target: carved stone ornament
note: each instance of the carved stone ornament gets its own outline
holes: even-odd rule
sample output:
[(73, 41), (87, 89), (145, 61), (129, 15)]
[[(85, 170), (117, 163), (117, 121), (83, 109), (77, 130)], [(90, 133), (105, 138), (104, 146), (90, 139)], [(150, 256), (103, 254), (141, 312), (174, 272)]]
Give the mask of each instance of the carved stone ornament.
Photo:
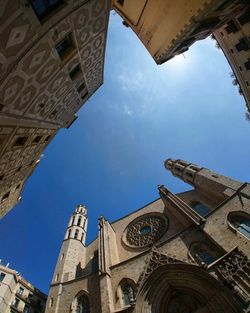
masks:
[(188, 264), (192, 264), (197, 265), (191, 260), (186, 260), (188, 259), (183, 260), (179, 260), (175, 258), (175, 256), (166, 255), (161, 253), (156, 247), (152, 247), (151, 253), (150, 254), (147, 260), (146, 260), (144, 269), (139, 277), (137, 285), (139, 289), (147, 279), (158, 267), (163, 266), (169, 264), (184, 264), (184, 263)]
[(216, 269), (218, 273), (221, 278), (233, 291), (236, 296), (245, 304), (250, 304), (250, 287), (249, 289), (250, 283), (250, 261), (244, 253), (236, 248), (230, 252), (221, 260), (216, 264)]
[(167, 230), (168, 226), (168, 219), (161, 214), (150, 214), (144, 215), (136, 219), (131, 223), (128, 226), (125, 231), (125, 235), (122, 240), (130, 247), (145, 247), (149, 246), (153, 244), (163, 236)]

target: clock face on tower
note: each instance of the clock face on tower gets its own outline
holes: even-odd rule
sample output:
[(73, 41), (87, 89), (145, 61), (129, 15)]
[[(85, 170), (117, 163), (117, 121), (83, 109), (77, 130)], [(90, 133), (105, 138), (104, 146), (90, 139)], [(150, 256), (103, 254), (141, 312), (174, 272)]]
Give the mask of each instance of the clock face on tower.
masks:
[(123, 236), (123, 240), (126, 245), (130, 247), (134, 247), (137, 248), (150, 246), (160, 239), (165, 233), (168, 227), (168, 220), (163, 214), (157, 213), (153, 213), (147, 214), (141, 216), (137, 218), (128, 225)]

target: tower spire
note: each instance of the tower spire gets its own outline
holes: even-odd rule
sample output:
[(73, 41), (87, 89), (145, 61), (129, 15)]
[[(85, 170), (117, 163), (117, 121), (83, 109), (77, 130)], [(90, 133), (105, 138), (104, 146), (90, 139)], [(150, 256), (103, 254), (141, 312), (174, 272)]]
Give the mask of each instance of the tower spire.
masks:
[(87, 223), (87, 208), (83, 205), (79, 205), (78, 204), (70, 219), (65, 235), (64, 240), (74, 239), (76, 240), (80, 240), (84, 246), (85, 244), (86, 239)]

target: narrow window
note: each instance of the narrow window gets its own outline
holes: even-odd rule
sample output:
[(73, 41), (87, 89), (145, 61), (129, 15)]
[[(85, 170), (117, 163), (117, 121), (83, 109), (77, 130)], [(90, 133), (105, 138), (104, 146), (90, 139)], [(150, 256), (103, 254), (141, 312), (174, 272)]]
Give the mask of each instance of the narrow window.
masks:
[(20, 295), (23, 295), (24, 289), (25, 288), (19, 287), (18, 292), (16, 292)]
[(88, 297), (85, 295), (80, 295), (77, 299), (77, 303), (76, 312), (79, 313), (90, 313), (90, 306)]
[(230, 21), (225, 29), (228, 34), (232, 33), (236, 33), (239, 29), (237, 25), (236, 25), (234, 21)]
[(20, 136), (22, 137), (18, 137), (15, 142), (14, 145), (15, 146), (23, 146), (26, 142), (28, 138), (29, 137)]
[(51, 297), (49, 302), (49, 306), (52, 307), (53, 307), (53, 305), (54, 301), (52, 297)]
[(69, 229), (68, 234), (68, 238), (72, 237), (71, 236), (71, 229)]
[(61, 260), (65, 259), (64, 258), (64, 253), (62, 253), (60, 259)]
[(94, 255), (92, 259), (92, 272), (94, 273), (98, 272), (99, 267), (98, 256), (98, 251), (96, 251), (95, 250)]
[(122, 7), (124, 4), (124, 0), (117, 0), (117, 1)]
[(29, 2), (31, 5), (36, 15), (40, 22), (42, 20), (50, 14), (54, 10), (64, 2), (61, 0), (29, 0)]
[(45, 138), (45, 142), (50, 141), (48, 140), (52, 137), (50, 135)]
[(248, 43), (245, 38), (241, 38), (239, 41), (239, 43), (235, 45), (236, 48), (238, 52), (242, 51), (246, 51), (249, 50), (249, 46)]
[(42, 136), (36, 136), (33, 141), (33, 143), (37, 143), (36, 144), (40, 142), (42, 138)]
[(249, 88), (249, 83), (250, 82), (246, 81), (246, 84)]
[(73, 68), (69, 74), (71, 79), (74, 80), (78, 75), (81, 71), (80, 66), (80, 64), (79, 64), (74, 68)]
[(71, 41), (71, 36), (69, 35), (61, 41), (56, 47), (56, 50), (61, 60), (63, 60), (68, 53), (73, 47), (72, 40)]
[(1, 283), (4, 279), (6, 275), (6, 274), (1, 272), (0, 275), (0, 281)]
[(77, 224), (77, 226), (81, 226), (81, 219), (82, 221), (81, 215), (78, 219)]
[(78, 92), (80, 93), (85, 87), (85, 83), (82, 83), (77, 89)]
[(78, 239), (78, 235), (79, 231), (77, 228), (74, 235), (74, 239)]
[(58, 281), (59, 277), (59, 274), (56, 274), (55, 281)]
[(85, 94), (81, 97), (82, 99), (83, 100), (84, 100), (88, 94), (88, 92), (84, 93)]
[(29, 313), (30, 312), (30, 308), (26, 303), (24, 307), (23, 313)]
[(245, 65), (245, 66), (247, 70), (250, 70), (250, 60), (249, 60), (243, 64)]
[(17, 308), (20, 301), (19, 299), (15, 298), (14, 299), (12, 303), (13, 306)]
[(10, 192), (6, 192), (8, 193), (4, 194), (1, 200), (3, 202), (8, 199), (8, 198), (10, 194)]
[(133, 287), (131, 283), (127, 282), (124, 282), (121, 284), (122, 298), (124, 306), (125, 306), (132, 304), (135, 300), (135, 292)]

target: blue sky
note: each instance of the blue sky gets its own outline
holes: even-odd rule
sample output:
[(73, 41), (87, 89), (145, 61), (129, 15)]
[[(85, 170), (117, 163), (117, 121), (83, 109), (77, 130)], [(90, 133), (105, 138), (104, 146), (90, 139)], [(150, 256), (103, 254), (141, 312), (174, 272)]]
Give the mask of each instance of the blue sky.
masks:
[(244, 116), (246, 109), (243, 99), (231, 83), (230, 68), (222, 52), (215, 47), (215, 42), (210, 39), (195, 43), (189, 51), (160, 66), (156, 65), (151, 57), (132, 31), (123, 26), (119, 17), (111, 12), (106, 52), (104, 84), (79, 112), (77, 121), (67, 130), (61, 130), (46, 150), (43, 158), (31, 178), (27, 182), (21, 203), (0, 221), (1, 253), (0, 257), (42, 291), (47, 292), (67, 224), (71, 214), (77, 204), (82, 203), (88, 207), (89, 221), (87, 243), (95, 238), (98, 230), (97, 219), (101, 215), (112, 221), (145, 205), (158, 197), (157, 184), (164, 184), (173, 192), (179, 192), (192, 188), (173, 177), (164, 169), (163, 162), (168, 157), (181, 158), (242, 181), (248, 181), (250, 169), (249, 156), (250, 152), (249, 143), (250, 123), (246, 121)]

